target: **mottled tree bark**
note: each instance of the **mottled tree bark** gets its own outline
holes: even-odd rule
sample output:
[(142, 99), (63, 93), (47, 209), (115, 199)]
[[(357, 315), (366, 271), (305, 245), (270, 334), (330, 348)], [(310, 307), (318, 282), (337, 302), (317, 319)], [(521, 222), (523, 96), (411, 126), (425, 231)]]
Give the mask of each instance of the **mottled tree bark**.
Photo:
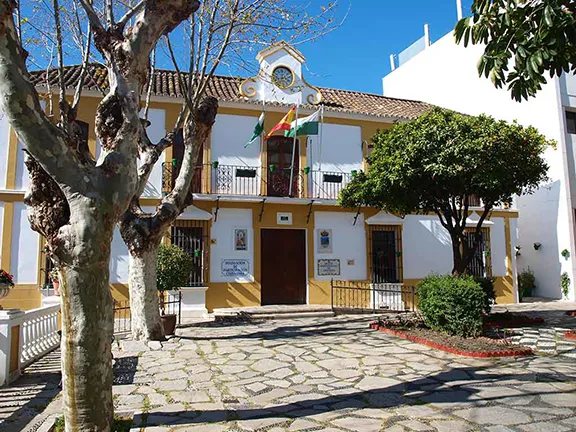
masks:
[[(184, 123), (184, 140), (185, 150), (181, 169), (172, 191), (162, 201), (154, 214), (146, 214), (141, 211), (137, 198), (135, 198), (130, 208), (124, 215), (120, 225), (120, 231), (131, 255), (130, 284), (129, 288), (131, 301), (132, 331), (133, 338), (139, 340), (164, 340), (164, 334), (158, 331), (160, 319), (157, 290), (155, 262), (151, 262), (152, 257), (157, 257), (162, 236), (191, 202), (191, 189), (195, 166), (202, 143), (208, 138), (217, 115), (218, 103), (214, 97), (206, 97), (198, 108), (189, 113)], [(150, 168), (157, 160), (159, 153), (155, 158), (149, 158), (141, 168), (140, 186), (142, 190), (149, 176)], [(154, 269), (147, 268), (154, 265)]]
[(157, 272), (156, 268), (158, 256), (158, 249), (160, 241), (155, 241), (149, 245), (149, 249), (138, 254), (130, 254), (130, 277), (129, 282), (131, 315), (132, 337), (137, 340), (160, 340), (164, 339), (164, 332), (160, 319), (158, 299), (158, 292), (156, 289), (156, 276)]
[(113, 306), (109, 284), (110, 250), (114, 227), (129, 206), (138, 188), (137, 156), (143, 128), (139, 116), (140, 95), (145, 81), (150, 52), (160, 37), (171, 30), (197, 10), (198, 0), (147, 0), (139, 10), (134, 29), (124, 32), (124, 22), (105, 29), (88, 1), (82, 1), (92, 24), (96, 45), (106, 59), (108, 68), (109, 93), (98, 106), (96, 117), (96, 134), (102, 145), (102, 154), (97, 164), (82, 150), (67, 124), (54, 125), (41, 109), (38, 95), (30, 80), (25, 63), (25, 55), (16, 32), (13, 17), (15, 3), (10, 0), (0, 0), (0, 100), (4, 111), (28, 154), (27, 163), (31, 176), (31, 185), (25, 199), (32, 228), (45, 237), (51, 254), (59, 269), (62, 283), (62, 359), (64, 413), (66, 432), (109, 432), (113, 423), (111, 344), (113, 329)]

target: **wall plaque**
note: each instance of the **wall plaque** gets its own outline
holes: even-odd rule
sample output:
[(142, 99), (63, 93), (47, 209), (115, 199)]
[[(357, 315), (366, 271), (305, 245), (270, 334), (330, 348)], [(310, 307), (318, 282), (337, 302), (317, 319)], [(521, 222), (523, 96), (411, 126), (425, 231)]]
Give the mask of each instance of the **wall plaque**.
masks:
[(318, 276), (340, 276), (340, 259), (318, 259)]
[(249, 260), (243, 259), (222, 259), (221, 266), (221, 277), (233, 277), (240, 278), (249, 276)]

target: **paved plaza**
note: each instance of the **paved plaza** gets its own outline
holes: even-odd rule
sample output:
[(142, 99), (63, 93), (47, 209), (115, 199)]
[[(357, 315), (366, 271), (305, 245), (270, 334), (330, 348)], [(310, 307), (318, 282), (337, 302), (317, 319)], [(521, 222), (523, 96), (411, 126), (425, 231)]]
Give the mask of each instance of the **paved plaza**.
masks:
[[(520, 359), (472, 359), (445, 353), (369, 329), (370, 317), (342, 316), (333, 318), (297, 319), (268, 322), (227, 324), (205, 323), (178, 330), (178, 337), (162, 344), (152, 342), (151, 347), (129, 341), (119, 344), (123, 349), (115, 349), (115, 374), (114, 399), (117, 411), (135, 411), (135, 431), (154, 432), (185, 431), (441, 431), (451, 432), (466, 431), (576, 431), (576, 343), (555, 354), (542, 354)], [(562, 317), (563, 312), (551, 309), (550, 315), (559, 319), (553, 326), (571, 325), (574, 321)], [(48, 412), (57, 412), (59, 398), (48, 407)]]

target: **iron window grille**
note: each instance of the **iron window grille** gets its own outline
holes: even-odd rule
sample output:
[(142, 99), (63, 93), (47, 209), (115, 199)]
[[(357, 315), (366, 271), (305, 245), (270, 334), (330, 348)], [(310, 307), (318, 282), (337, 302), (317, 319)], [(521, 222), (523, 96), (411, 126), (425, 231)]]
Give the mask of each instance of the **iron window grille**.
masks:
[(403, 281), (402, 239), (402, 225), (370, 225), (369, 230), (370, 262), (371, 268), (371, 281), (374, 283), (399, 283)]
[[(490, 232), (489, 228), (482, 228), (480, 242), (475, 251), (472, 258), (467, 266), (467, 273), (472, 276), (477, 277), (492, 277), (491, 255)], [(465, 231), (464, 235), (469, 247), (473, 247), (475, 228), (470, 228)]]
[(206, 246), (209, 244), (208, 234), (209, 235), (209, 221), (179, 220), (171, 227), (170, 238), (171, 244), (178, 246), (192, 257), (193, 263), (193, 268), (190, 274), (188, 285), (192, 287), (199, 286), (205, 286), (208, 279), (207, 275), (209, 258), (208, 255), (209, 247)]

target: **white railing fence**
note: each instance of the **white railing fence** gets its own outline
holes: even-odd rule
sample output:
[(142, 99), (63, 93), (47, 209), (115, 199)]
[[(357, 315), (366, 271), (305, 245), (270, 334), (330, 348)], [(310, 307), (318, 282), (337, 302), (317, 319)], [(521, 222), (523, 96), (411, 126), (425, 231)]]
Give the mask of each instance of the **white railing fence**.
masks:
[(371, 303), (371, 308), (387, 310), (405, 310), (405, 303), (402, 296), (403, 290), (403, 284), (399, 283), (372, 283), (371, 288), (375, 291)]
[(58, 332), (58, 316), (60, 309), (60, 304), (43, 307), (25, 312), (18, 309), (0, 310), (0, 386), (8, 384), (13, 381), (20, 375), (20, 371), (44, 355), (58, 347), (60, 343), (60, 338)]
[(21, 345), (19, 362), (21, 368), (25, 367), (44, 355), (57, 347), (60, 342), (60, 337), (58, 333), (58, 314), (60, 310), (60, 304), (31, 310), (25, 312), (21, 328)]

